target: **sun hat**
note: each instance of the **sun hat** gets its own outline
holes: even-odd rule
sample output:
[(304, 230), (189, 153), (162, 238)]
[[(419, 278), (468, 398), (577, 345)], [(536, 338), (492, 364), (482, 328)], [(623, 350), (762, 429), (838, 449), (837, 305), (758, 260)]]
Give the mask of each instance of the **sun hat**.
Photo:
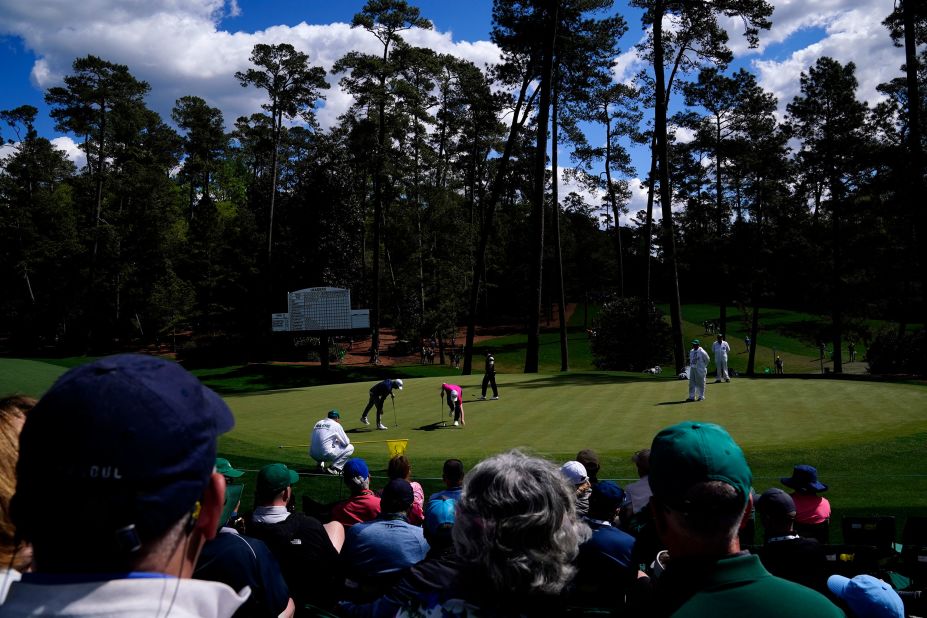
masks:
[(331, 409), (327, 414), (327, 418), (335, 420), (340, 419), (341, 416), (339, 411), (336, 409)]
[(796, 512), (796, 508), (793, 500), (790, 495), (778, 488), (770, 488), (762, 493), (756, 501), (756, 509), (758, 513), (765, 516), (774, 517), (794, 516)]
[(840, 575), (831, 575), (827, 581), (827, 586), (831, 592), (846, 603), (855, 618), (905, 618), (904, 604), (897, 592), (887, 583), (870, 575), (859, 575), (851, 579)]
[[(234, 417), (222, 399), (176, 362), (146, 355), (126, 354), (102, 358), (72, 369), (59, 378), (27, 416), (20, 438), (20, 453), (17, 468), (17, 491), (11, 506), (11, 518), (26, 540), (73, 534), (76, 529), (89, 538), (113, 539), (117, 531), (133, 528), (142, 541), (158, 536), (177, 522), (184, 513), (193, 511), (216, 465), (216, 438), (234, 427)], [(61, 510), (48, 507), (49, 485), (53, 485), (56, 504), (66, 504), (75, 519), (67, 526), (61, 526)]]
[(577, 461), (568, 461), (561, 466), (560, 471), (565, 478), (573, 485), (579, 485), (588, 481), (589, 480), (585, 466)]
[(279, 463), (275, 463), (264, 466), (259, 472), (257, 479), (256, 493), (263, 498), (268, 498), (278, 494), (288, 487), (298, 482), (299, 478), (298, 474), (294, 471), (289, 469), (285, 464)]
[(678, 508), (684, 504), (688, 492), (693, 485), (713, 481), (721, 481), (733, 487), (742, 497), (745, 505), (751, 490), (752, 474), (741, 449), (724, 428), (716, 424), (692, 421), (685, 421), (661, 430), (655, 437), (651, 446), (649, 483), (654, 495), (669, 506)]
[(780, 478), (781, 483), (795, 490), (806, 491), (823, 492), (827, 490), (828, 486), (818, 480), (816, 468), (810, 465), (800, 464), (793, 467), (792, 476)]
[(228, 459), (222, 458), (216, 458), (215, 465), (216, 472), (228, 478), (239, 478), (245, 474), (245, 472), (234, 468), (231, 464)]

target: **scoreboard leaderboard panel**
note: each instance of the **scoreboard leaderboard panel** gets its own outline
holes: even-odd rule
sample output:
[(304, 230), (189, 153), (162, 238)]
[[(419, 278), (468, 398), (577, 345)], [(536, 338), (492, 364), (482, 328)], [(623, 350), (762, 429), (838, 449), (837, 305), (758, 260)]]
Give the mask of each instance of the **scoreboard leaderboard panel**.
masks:
[(350, 290), (342, 288), (320, 287), (316, 288), (308, 288), (288, 293), (288, 313), (272, 314), (272, 328), (274, 332), (297, 331), (309, 332), (346, 331), (361, 328), (369, 328), (369, 310), (351, 310)]

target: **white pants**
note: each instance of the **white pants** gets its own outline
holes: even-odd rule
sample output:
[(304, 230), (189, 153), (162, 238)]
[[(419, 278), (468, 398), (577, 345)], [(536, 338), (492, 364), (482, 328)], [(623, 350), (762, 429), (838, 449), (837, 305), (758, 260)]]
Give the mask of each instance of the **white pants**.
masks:
[(715, 360), (717, 371), (717, 380), (729, 380), (727, 358), (720, 356), (716, 356)]
[(707, 369), (698, 369), (694, 367), (690, 367), (689, 376), (689, 399), (697, 399), (704, 398), (707, 373)]
[(310, 453), (311, 458), (320, 463), (326, 462), (330, 464), (330, 467), (341, 470), (353, 453), (355, 449), (353, 444), (349, 444), (341, 449), (334, 449), (325, 453)]

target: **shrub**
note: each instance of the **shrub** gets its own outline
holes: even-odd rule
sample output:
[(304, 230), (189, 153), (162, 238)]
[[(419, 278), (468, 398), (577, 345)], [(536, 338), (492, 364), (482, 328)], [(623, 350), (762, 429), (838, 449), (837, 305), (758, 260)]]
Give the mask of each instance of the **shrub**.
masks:
[(596, 367), (609, 370), (640, 371), (655, 366), (669, 363), (672, 359), (672, 341), (671, 328), (663, 318), (663, 313), (651, 303), (645, 308), (643, 299), (632, 298), (613, 298), (602, 305), (599, 315), (593, 321), (593, 329), (590, 333), (592, 353)]
[(900, 374), (927, 375), (927, 334), (924, 330), (899, 336), (897, 331), (886, 331), (879, 332), (867, 350), (866, 359), (869, 365), (869, 372), (873, 374)]

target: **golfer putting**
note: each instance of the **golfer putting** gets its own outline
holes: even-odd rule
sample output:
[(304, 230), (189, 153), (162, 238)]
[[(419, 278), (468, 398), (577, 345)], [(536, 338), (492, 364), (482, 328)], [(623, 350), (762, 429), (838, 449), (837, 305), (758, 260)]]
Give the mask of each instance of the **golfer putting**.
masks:
[(443, 383), (441, 386), (440, 397), (445, 400), (449, 409), (449, 416), (454, 416), (454, 426), (462, 426), (465, 424), (464, 419), (462, 388), (458, 385)]
[(369, 391), (370, 396), (367, 404), (360, 419), (362, 423), (369, 425), (368, 415), (371, 408), (376, 406), (376, 425), (378, 430), (384, 430), (389, 429), (382, 423), (383, 405), (387, 396), (394, 398), (394, 389), (403, 390), (403, 381), (400, 379), (387, 379), (374, 385)]

